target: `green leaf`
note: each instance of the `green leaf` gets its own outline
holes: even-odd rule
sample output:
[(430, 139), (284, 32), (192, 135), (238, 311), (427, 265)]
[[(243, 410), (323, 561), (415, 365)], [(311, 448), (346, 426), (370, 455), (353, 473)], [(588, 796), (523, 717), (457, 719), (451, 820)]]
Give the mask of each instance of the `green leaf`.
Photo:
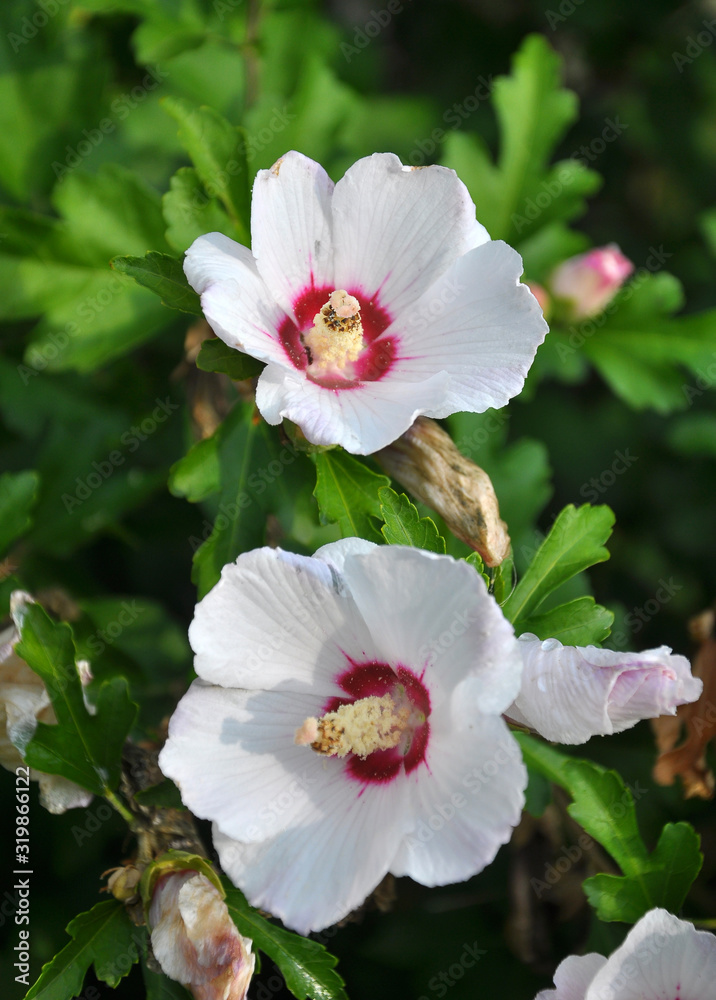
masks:
[(192, 576), (201, 597), (217, 582), (224, 565), (235, 560), (239, 554), (264, 544), (267, 518), (271, 513), (285, 520), (293, 515), (296, 497), (305, 486), (310, 468), (307, 459), (290, 444), (281, 442), (278, 431), (259, 418), (252, 403), (238, 402), (212, 437), (196, 446), (172, 470), (171, 489), (190, 500), (212, 498), (213, 522), (206, 518), (200, 537), (194, 535), (188, 540), (195, 553)]
[(603, 921), (635, 922), (653, 907), (662, 907), (672, 912), (678, 912), (682, 906), (690, 887), (700, 871), (703, 861), (699, 848), (699, 837), (689, 823), (681, 823), (665, 825), (656, 848), (638, 875), (622, 876), (599, 874), (586, 880), (583, 886), (590, 904), (595, 908), (597, 917)]
[(61, 219), (45, 217), (20, 209), (0, 208), (0, 230), (6, 235), (0, 244), (0, 281), (6, 290), (0, 302), (0, 319), (40, 319), (24, 356), (31, 375), (44, 370), (92, 370), (146, 341), (174, 320), (150, 292), (111, 270), (109, 260), (118, 254), (142, 255), (149, 249), (168, 250), (158, 194), (134, 174), (116, 165), (105, 165), (93, 176), (75, 170), (54, 189), (53, 204)]
[(140, 950), (146, 938), (146, 929), (133, 926), (124, 906), (118, 901), (111, 900), (97, 904), (90, 910), (75, 917), (66, 928), (73, 940), (48, 963), (44, 965), (39, 978), (26, 995), (25, 1000), (69, 1000), (80, 995), (86, 973), (92, 965), (98, 979), (115, 988), (138, 959)]
[(201, 303), (198, 295), (189, 284), (184, 273), (181, 261), (168, 255), (152, 251), (143, 257), (121, 256), (112, 258), (111, 265), (114, 270), (133, 278), (141, 285), (148, 288), (160, 297), (163, 304), (171, 308), (196, 315), (201, 315)]
[(472, 552), (467, 556), (465, 558), (465, 562), (474, 567), (483, 579), (486, 585), (489, 588), (492, 582), (481, 557), (477, 552)]
[(17, 653), (43, 680), (50, 696), (57, 720), (55, 725), (39, 723), (32, 739), (24, 750), (26, 763), (46, 773), (62, 775), (99, 796), (115, 788), (119, 782), (122, 747), (136, 715), (137, 707), (129, 699), (126, 679), (115, 678), (102, 684), (97, 698), (96, 714), (91, 715), (85, 706), (81, 685), (75, 664), (75, 651), (70, 627), (63, 623), (54, 623), (38, 604), (27, 604), (21, 616), (20, 632), (21, 641), (16, 648)]
[(445, 540), (439, 533), (434, 521), (430, 517), (421, 518), (417, 509), (405, 494), (399, 495), (389, 487), (381, 487), (378, 492), (381, 514), (385, 522), (381, 531), (388, 544), (393, 544), (414, 546), (428, 551), (445, 554)]
[(227, 375), (234, 380), (239, 381), (259, 375), (264, 367), (263, 363), (254, 358), (228, 346), (219, 337), (203, 341), (196, 362), (198, 368), (207, 372), (217, 372)]
[(211, 192), (216, 192), (237, 229), (240, 241), (248, 244), (250, 228), (250, 193), (246, 149), (246, 140), (244, 131), (233, 126), (217, 112), (208, 107), (195, 107), (185, 100), (166, 96), (163, 100), (164, 107), (180, 125), (179, 138), (192, 160), (204, 187)]
[(504, 239), (513, 244), (533, 230), (550, 222), (572, 218), (583, 210), (585, 196), (594, 192), (600, 184), (599, 175), (586, 168), (576, 156), (548, 167), (552, 152), (568, 127), (577, 118), (577, 100), (574, 94), (560, 86), (561, 61), (542, 35), (530, 35), (514, 57), (511, 76), (499, 77), (494, 84), (492, 98), (499, 124), (500, 142), (497, 164), (493, 163), (484, 143), (474, 135), (452, 130), (446, 141), (443, 162), (456, 170), (469, 189), (477, 208), (477, 216), (494, 239)]
[(158, 808), (177, 809), (185, 809), (179, 790), (171, 780), (167, 779), (158, 784), (137, 792), (134, 797), (141, 806), (153, 806)]
[(18, 473), (6, 473), (0, 476), (0, 555), (4, 553), (12, 542), (27, 531), (32, 521), (31, 512), (35, 502), (39, 482), (39, 478), (36, 472), (26, 471)]
[(494, 597), (498, 604), (502, 607), (510, 596), (515, 586), (514, 575), (514, 564), (511, 552), (498, 567), (494, 568), (492, 580), (492, 592)]
[(391, 486), (388, 477), (374, 472), (365, 464), (342, 450), (333, 449), (312, 455), (316, 466), (317, 478), (314, 494), (318, 503), (322, 523), (338, 523), (343, 538), (355, 536), (378, 542), (383, 540), (371, 518), (383, 519), (379, 492), (381, 488)]
[(542, 614), (534, 614), (520, 620), (520, 633), (527, 632), (533, 633), (540, 639), (556, 638), (564, 644), (582, 646), (601, 643), (609, 634), (614, 618), (613, 613), (601, 606), (596, 604), (592, 596), (578, 598), (553, 608)]
[(609, 554), (604, 544), (610, 535), (614, 520), (613, 512), (605, 505), (595, 507), (584, 505), (578, 508), (568, 505), (557, 517), (548, 535), (540, 546), (531, 563), (503, 607), (504, 613), (514, 625), (517, 632), (523, 631), (522, 624), (550, 593), (577, 574), (590, 567), (609, 558)]
[(169, 191), (164, 194), (162, 201), (162, 210), (167, 225), (166, 240), (177, 251), (184, 252), (198, 237), (211, 232), (220, 232), (237, 239), (239, 235), (226, 212), (217, 199), (208, 195), (203, 186), (198, 173), (194, 168), (182, 167), (171, 178)]
[(274, 961), (283, 975), (288, 988), (298, 1000), (347, 1000), (343, 980), (335, 970), (337, 959), (317, 942), (285, 930), (269, 922), (248, 904), (240, 891), (232, 886), (227, 880), (223, 880), (226, 891), (226, 901), (230, 914), (241, 934), (252, 939), (256, 948), (260, 949)]
[(567, 808), (571, 816), (608, 851), (622, 870), (623, 875), (599, 874), (585, 881), (584, 889), (600, 920), (635, 922), (650, 909), (661, 906), (674, 912), (678, 911), (700, 870), (703, 859), (699, 850), (699, 837), (688, 823), (667, 824), (663, 829), (655, 850), (649, 854), (640, 834), (637, 823), (634, 796), (646, 792), (637, 783), (633, 794), (616, 771), (608, 771), (589, 761), (571, 758), (533, 737), (517, 732), (515, 736), (520, 744), (526, 765), (567, 790), (575, 801)]

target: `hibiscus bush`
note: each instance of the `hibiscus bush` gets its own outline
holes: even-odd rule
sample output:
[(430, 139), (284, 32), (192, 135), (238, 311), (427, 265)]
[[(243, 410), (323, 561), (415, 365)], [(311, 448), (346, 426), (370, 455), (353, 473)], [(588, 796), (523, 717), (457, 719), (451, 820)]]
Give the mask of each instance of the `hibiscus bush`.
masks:
[(0, 448), (0, 754), (5, 842), (0, 971), (11, 997), (47, 1000), (108, 997), (357, 1000), (504, 997), (517, 1000), (618, 1000), (641, 995), (705, 999), (716, 974), (716, 860), (711, 737), (716, 734), (713, 496), (716, 485), (716, 224), (713, 135), (716, 24), (706, 9), (637, 2), (626, 9), (575, 2), (323, 4), (310, 0), (7, 0), (0, 10), (0, 275)]

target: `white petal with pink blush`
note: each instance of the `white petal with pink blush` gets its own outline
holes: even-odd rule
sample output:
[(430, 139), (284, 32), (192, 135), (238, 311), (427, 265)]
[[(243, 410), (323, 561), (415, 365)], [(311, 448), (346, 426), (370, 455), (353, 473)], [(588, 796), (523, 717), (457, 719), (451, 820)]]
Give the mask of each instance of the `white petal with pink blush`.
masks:
[(259, 171), (252, 193), (252, 252), (215, 232), (198, 238), (187, 251), (185, 269), (189, 282), (201, 295), (203, 312), (216, 334), (230, 346), (269, 363), (258, 382), (257, 403), (267, 422), (277, 424), (286, 416), (299, 425), (310, 442), (321, 445), (339, 444), (355, 454), (368, 454), (388, 445), (403, 433), (419, 414), (441, 417), (460, 410), (475, 412), (505, 405), (520, 389), (547, 328), (537, 301), (520, 279), (523, 264), (518, 254), (500, 241), (492, 241), (475, 217), (475, 207), (466, 188), (453, 171), (437, 165), (419, 169), (403, 166), (395, 155), (383, 152), (357, 161), (335, 186), (321, 166), (297, 152), (288, 152), (269, 170)]
[(570, 956), (561, 963), (554, 976), (555, 989), (542, 990), (534, 1000), (651, 1000), (705, 1000), (714, 996), (714, 983), (716, 979), (716, 937), (711, 933), (696, 930), (692, 924), (680, 919), (663, 909), (652, 909), (633, 926), (622, 945), (608, 958), (592, 953), (582, 956)]
[(512, 629), (477, 573), (465, 563), (407, 547), (384, 546), (348, 539), (323, 547), (315, 558), (265, 548), (241, 556), (197, 607), (190, 634), (198, 677), (175, 711), (159, 764), (178, 783), (185, 803), (196, 815), (214, 821), (214, 840), (224, 869), (254, 905), (263, 907), (303, 934), (335, 923), (363, 901), (387, 873), (407, 874), (427, 886), (467, 879), (490, 863), (519, 820), (527, 777), (517, 745), (500, 716), (520, 691), (521, 655)]
[(525, 634), (518, 639), (523, 661), (521, 691), (506, 715), (516, 723), (529, 726), (549, 740), (566, 744), (585, 743), (591, 736), (618, 733), (635, 725), (638, 721), (676, 712), (677, 706), (696, 701), (702, 692), (702, 682), (692, 676), (689, 661), (664, 646), (638, 653), (613, 651), (592, 646), (583, 647), (565, 646), (555, 638), (541, 641), (535, 635)]

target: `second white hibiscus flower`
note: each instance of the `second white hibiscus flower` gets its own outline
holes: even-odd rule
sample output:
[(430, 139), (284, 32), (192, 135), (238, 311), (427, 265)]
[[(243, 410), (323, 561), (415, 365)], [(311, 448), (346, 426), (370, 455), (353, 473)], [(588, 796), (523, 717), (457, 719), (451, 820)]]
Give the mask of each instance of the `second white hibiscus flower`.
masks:
[[(431, 886), (468, 879), (490, 863), (519, 820), (527, 777), (518, 746), (500, 715), (519, 718), (550, 738), (581, 742), (593, 734), (614, 731), (698, 697), (701, 683), (691, 678), (687, 661), (663, 649), (639, 656), (542, 644), (532, 637), (520, 642), (478, 573), (464, 562), (414, 549), (346, 538), (306, 557), (266, 548), (247, 553), (223, 569), (221, 580), (197, 607), (190, 634), (198, 677), (176, 710), (159, 764), (180, 786), (183, 799), (196, 815), (214, 821), (214, 843), (225, 871), (255, 905), (265, 908), (304, 934), (338, 921), (363, 901), (388, 871)], [(537, 698), (533, 692), (562, 686), (581, 704), (573, 719), (560, 699)]]
[(299, 425), (310, 442), (321, 445), (339, 444), (352, 453), (369, 454), (392, 443), (422, 414), (439, 418), (457, 411), (479, 412), (504, 405), (519, 392), (547, 327), (535, 298), (521, 281), (522, 259), (509, 245), (491, 239), (475, 217), (475, 207), (466, 188), (453, 171), (440, 166), (406, 168), (393, 153), (374, 154), (355, 163), (335, 186), (321, 166), (297, 152), (288, 152), (269, 170), (259, 171), (253, 189), (250, 250), (216, 232), (198, 238), (186, 253), (185, 270), (190, 283), (201, 295), (202, 309), (214, 332), (230, 346), (268, 363), (258, 382), (257, 404), (266, 421), (277, 425), (285, 416)]

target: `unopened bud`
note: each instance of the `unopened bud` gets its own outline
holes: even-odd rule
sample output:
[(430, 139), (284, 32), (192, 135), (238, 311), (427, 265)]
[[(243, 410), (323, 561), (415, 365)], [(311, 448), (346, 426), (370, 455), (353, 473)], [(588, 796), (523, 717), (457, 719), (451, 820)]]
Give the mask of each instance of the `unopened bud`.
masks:
[(151, 900), (148, 911), (152, 949), (155, 957), (168, 977), (183, 984), (197, 1000), (244, 1000), (254, 969), (255, 957), (252, 953), (252, 941), (241, 935), (232, 920), (225, 902), (213, 879), (196, 870), (162, 866), (157, 878), (151, 882)]
[(487, 566), (494, 567), (504, 560), (510, 550), (510, 540), (505, 523), (500, 519), (497, 499), (489, 476), (459, 451), (448, 434), (434, 420), (419, 416), (412, 426), (392, 444), (374, 455), (384, 468), (416, 497), (441, 515), (451, 532), (478, 552)]
[(584, 319), (601, 313), (611, 301), (626, 279), (634, 269), (634, 265), (621, 252), (617, 244), (610, 244), (604, 247), (594, 249), (566, 260), (553, 271), (547, 283), (552, 295), (566, 304), (566, 317), (570, 320)]
[(107, 889), (117, 899), (122, 902), (128, 902), (138, 897), (138, 887), (141, 876), (141, 872), (133, 866), (130, 865), (114, 869), (109, 878), (107, 884)]

